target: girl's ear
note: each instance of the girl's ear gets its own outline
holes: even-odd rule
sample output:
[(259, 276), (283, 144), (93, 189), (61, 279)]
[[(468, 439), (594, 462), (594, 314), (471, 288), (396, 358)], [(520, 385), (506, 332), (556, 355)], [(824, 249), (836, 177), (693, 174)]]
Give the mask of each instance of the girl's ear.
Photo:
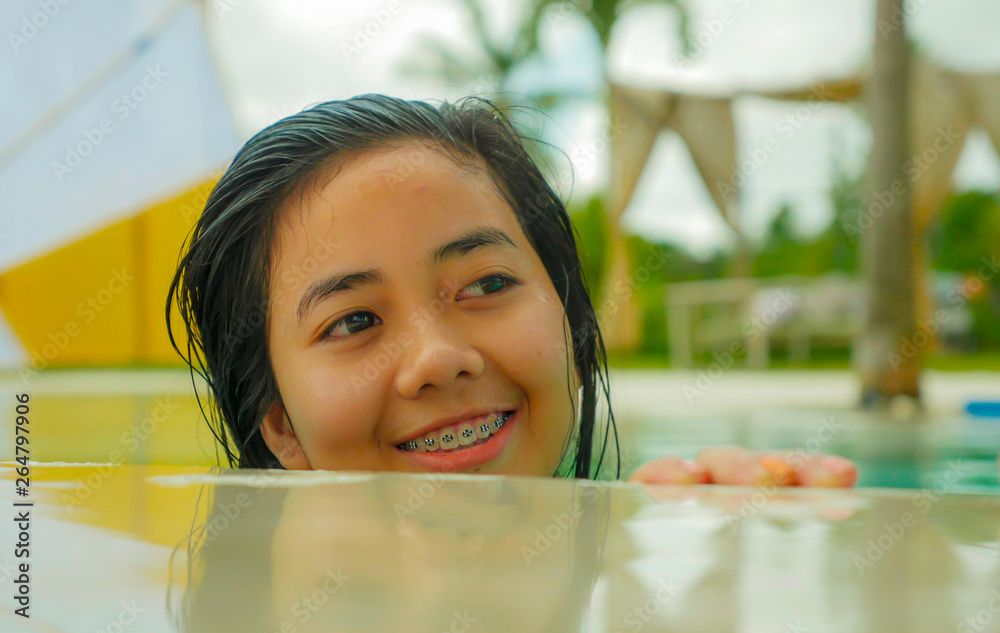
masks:
[(284, 468), (288, 470), (313, 470), (288, 419), (286, 412), (280, 400), (276, 399), (270, 406), (261, 423), (261, 433), (268, 448), (278, 459)]

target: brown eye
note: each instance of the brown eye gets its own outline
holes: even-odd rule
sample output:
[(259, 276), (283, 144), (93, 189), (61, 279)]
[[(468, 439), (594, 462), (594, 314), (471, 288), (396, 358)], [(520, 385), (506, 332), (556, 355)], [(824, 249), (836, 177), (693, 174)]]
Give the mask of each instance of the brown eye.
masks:
[(377, 316), (370, 312), (355, 312), (333, 323), (324, 333), (323, 338), (338, 339), (342, 339), (361, 331), (367, 329), (366, 324), (374, 325), (381, 321)]
[(482, 278), (471, 284), (466, 288), (481, 288), (485, 289), (482, 295), (497, 294), (506, 290), (510, 287), (519, 283), (510, 276), (502, 274), (494, 274)]

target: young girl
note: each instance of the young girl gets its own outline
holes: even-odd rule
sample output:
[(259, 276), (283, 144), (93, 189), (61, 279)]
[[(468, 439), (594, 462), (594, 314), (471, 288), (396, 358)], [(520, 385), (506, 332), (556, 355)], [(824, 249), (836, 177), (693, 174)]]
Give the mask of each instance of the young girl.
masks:
[[(249, 139), (216, 185), (191, 236), (168, 293), (167, 322), (176, 301), (189, 341), (182, 356), (207, 382), (212, 397), (207, 419), (231, 467), (477, 473), (591, 478), (620, 477), (604, 347), (595, 311), (585, 285), (572, 225), (565, 208), (525, 149), (523, 139), (499, 107), (475, 97), (439, 106), (370, 94), (318, 105), (273, 124)], [(665, 483), (763, 483), (850, 486), (857, 474), (849, 461), (824, 455), (795, 463), (738, 449), (709, 449), (694, 462), (664, 457), (637, 470), (632, 480)], [(607, 400), (607, 420), (597, 421), (598, 397)]]

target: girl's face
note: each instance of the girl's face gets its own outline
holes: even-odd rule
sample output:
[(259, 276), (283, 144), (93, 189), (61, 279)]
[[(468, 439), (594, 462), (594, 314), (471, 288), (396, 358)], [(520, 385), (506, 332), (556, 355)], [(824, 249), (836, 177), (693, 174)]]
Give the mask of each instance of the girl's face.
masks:
[(461, 168), (440, 152), (417, 143), (363, 152), (340, 165), (285, 204), (272, 254), (270, 311), (268, 324), (269, 352), (282, 399), (273, 403), (262, 424), (262, 435), (272, 451), (287, 469), (466, 472), (550, 476), (555, 470), (574, 420), (580, 379), (566, 346), (570, 326), (554, 286), (511, 209), (490, 180), (485, 168)]

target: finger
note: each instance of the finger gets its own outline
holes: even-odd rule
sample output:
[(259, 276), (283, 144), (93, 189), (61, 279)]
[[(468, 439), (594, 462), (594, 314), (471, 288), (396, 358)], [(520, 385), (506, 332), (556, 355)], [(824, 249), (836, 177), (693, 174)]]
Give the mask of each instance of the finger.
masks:
[(767, 469), (770, 474), (771, 478), (767, 483), (772, 483), (778, 486), (795, 486), (801, 484), (799, 474), (794, 466), (786, 459), (779, 455), (771, 453), (766, 453), (760, 456), (760, 463)]
[(858, 471), (856, 465), (851, 461), (840, 456), (819, 454), (809, 457), (798, 469), (798, 477), (801, 485), (811, 487), (848, 488), (855, 485), (858, 479)]
[(713, 483), (724, 485), (743, 486), (784, 485), (778, 481), (776, 473), (782, 471), (779, 463), (773, 459), (765, 461), (762, 455), (752, 452), (742, 447), (707, 448), (700, 452), (696, 458), (695, 462), (706, 468)]
[(637, 469), (627, 481), (654, 484), (699, 484), (710, 483), (709, 475), (706, 469), (699, 464), (671, 456), (656, 458)]

